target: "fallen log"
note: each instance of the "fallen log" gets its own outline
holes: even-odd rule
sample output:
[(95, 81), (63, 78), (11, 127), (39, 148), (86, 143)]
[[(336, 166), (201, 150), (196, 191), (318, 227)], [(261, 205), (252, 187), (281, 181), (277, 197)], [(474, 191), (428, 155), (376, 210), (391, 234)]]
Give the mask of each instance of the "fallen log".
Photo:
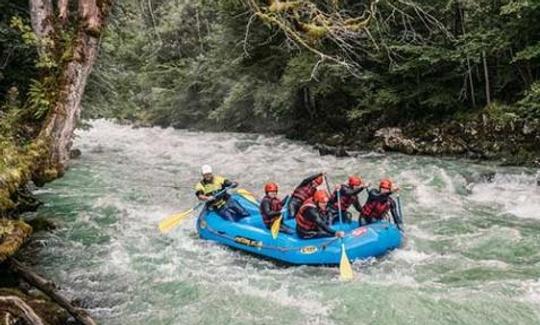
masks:
[(53, 282), (46, 279), (31, 270), (20, 263), (20, 262), (13, 258), (9, 258), (7, 262), (11, 270), (14, 272), (30, 284), (42, 291), (59, 305), (67, 310), (76, 320), (85, 325), (96, 325), (96, 323), (85, 310), (74, 306), (71, 303), (66, 297), (59, 292), (58, 288)]
[(16, 319), (21, 318), (25, 321), (30, 324), (37, 325), (43, 325), (42, 320), (26, 302), (17, 296), (13, 295), (14, 296), (0, 296), (0, 315), (4, 316), (5, 324), (11, 324), (11, 318)]

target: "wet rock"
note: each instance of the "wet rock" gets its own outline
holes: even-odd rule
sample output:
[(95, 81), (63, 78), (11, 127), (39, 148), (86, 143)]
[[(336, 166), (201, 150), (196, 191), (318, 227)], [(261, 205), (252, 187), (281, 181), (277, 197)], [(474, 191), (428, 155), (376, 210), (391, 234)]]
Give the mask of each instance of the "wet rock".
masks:
[(413, 154), (419, 151), (415, 142), (415, 141), (405, 136), (400, 128), (394, 128), (384, 128), (380, 129), (375, 132), (374, 136), (380, 147), (387, 151), (397, 151), (409, 154)]
[(77, 149), (72, 149), (70, 152), (70, 159), (77, 159), (82, 155), (81, 150)]
[(32, 228), (34, 232), (45, 231), (53, 230), (56, 229), (56, 225), (52, 222), (47, 219), (47, 218), (39, 216), (31, 220), (26, 221)]
[(337, 146), (337, 147), (319, 144), (318, 144), (314, 147), (320, 152), (318, 153), (322, 156), (327, 155), (333, 155), (339, 157), (349, 157), (350, 155), (345, 149), (343, 146)]

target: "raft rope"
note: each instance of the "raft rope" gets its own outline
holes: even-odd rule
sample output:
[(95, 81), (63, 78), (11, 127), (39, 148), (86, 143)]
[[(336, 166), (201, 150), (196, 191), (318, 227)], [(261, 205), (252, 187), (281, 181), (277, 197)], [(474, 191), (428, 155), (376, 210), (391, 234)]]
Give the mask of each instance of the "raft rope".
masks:
[[(280, 246), (270, 245), (266, 245), (259, 241), (262, 244), (259, 246), (250, 246), (253, 247), (260, 248), (264, 248), (272, 250), (276, 250), (282, 252), (287, 252), (296, 250), (301, 251), (304, 247), (313, 246), (317, 247), (319, 249), (325, 250), (330, 244), (339, 239), (339, 238), (335, 237), (335, 238), (330, 239), (319, 245), (311, 245), (305, 246), (301, 248), (291, 248)], [(231, 240), (231, 241), (236, 242), (234, 237), (230, 236), (223, 232), (218, 231), (214, 229), (202, 218), (202, 219), (206, 224), (205, 228), (213, 234), (219, 237)], [(350, 236), (350, 234), (346, 236), (344, 237)]]

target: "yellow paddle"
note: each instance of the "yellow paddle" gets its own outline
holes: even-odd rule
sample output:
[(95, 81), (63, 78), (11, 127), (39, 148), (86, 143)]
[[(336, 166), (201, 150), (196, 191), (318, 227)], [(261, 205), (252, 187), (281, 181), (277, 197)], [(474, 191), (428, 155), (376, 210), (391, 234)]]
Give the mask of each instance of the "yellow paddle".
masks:
[(279, 231), (283, 217), (281, 214), (278, 219), (274, 221), (274, 222), (271, 227), (271, 232), (273, 239), (277, 239)]
[[(341, 256), (339, 270), (340, 268), (340, 278), (343, 280), (349, 280), (353, 279), (354, 275), (349, 259), (347, 255), (345, 245), (342, 237), (341, 239), (341, 244), (342, 252)], [(340, 223), (340, 224), (344, 224), (342, 222), (342, 218), (340, 194), (340, 190), (338, 188), (337, 193), (338, 212)]]
[[(169, 232), (181, 223), (185, 219), (193, 214), (201, 205), (206, 202), (201, 202), (189, 210), (169, 216), (162, 220), (159, 224), (159, 228), (160, 232), (164, 234)], [(244, 189), (238, 189), (237, 192), (251, 202), (258, 205), (258, 203), (254, 195), (250, 192)], [(223, 191), (218, 192), (215, 196), (218, 196), (226, 190), (221, 190)]]
[(347, 257), (345, 246), (343, 242), (342, 244), (342, 251), (340, 263), (340, 278), (343, 280), (349, 280), (353, 279), (354, 275), (348, 256)]
[(256, 198), (254, 194), (253, 194), (247, 190), (242, 188), (240, 188), (235, 191), (249, 201), (254, 204), (259, 205), (259, 203)]
[(189, 216), (191, 216), (195, 211), (203, 202), (201, 202), (196, 206), (187, 211), (175, 214), (172, 215), (162, 220), (159, 224), (159, 228), (160, 232), (164, 234), (169, 232), (182, 222), (185, 219)]

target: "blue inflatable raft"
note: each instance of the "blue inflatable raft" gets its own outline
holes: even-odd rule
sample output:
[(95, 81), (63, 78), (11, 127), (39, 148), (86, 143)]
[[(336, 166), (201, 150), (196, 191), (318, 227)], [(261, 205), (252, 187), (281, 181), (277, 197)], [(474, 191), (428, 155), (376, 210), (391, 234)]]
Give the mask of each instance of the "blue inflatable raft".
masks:
[[(262, 221), (258, 206), (242, 196), (235, 194), (234, 198), (252, 215), (237, 222), (226, 221), (214, 212), (203, 209), (197, 220), (197, 230), (201, 238), (213, 241), (271, 259), (298, 265), (326, 265), (339, 264), (341, 256), (341, 241), (335, 237), (303, 240), (295, 235), (288, 235), (280, 232), (275, 240)], [(333, 224), (333, 229), (345, 231), (344, 243), (346, 248), (348, 257), (352, 260), (381, 256), (393, 249), (400, 247), (403, 239), (402, 234), (395, 225), (384, 221), (365, 226), (358, 227), (358, 222), (353, 222), (349, 224)], [(295, 229), (296, 224), (294, 219), (284, 221), (290, 228)]]

